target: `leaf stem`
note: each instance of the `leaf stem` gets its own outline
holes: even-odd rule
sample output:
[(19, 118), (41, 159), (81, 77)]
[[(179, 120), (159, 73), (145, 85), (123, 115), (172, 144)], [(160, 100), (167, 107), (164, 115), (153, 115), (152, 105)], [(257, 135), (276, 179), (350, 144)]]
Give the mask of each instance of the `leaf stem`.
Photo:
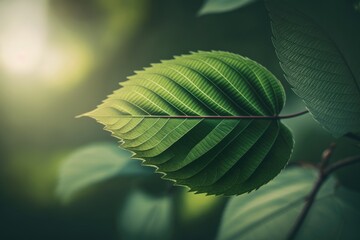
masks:
[(130, 117), (135, 118), (156, 118), (177, 119), (271, 119), (275, 120), (280, 119), (287, 119), (297, 117), (305, 114), (309, 112), (310, 111), (306, 110), (304, 111), (292, 114), (279, 116), (281, 115), (267, 116), (216, 116), (218, 115), (210, 116), (196, 116), (180, 115), (176, 116), (160, 115), (134, 115)]
[(334, 172), (342, 168), (353, 164), (360, 163), (360, 155), (349, 157), (338, 161), (332, 164), (327, 167), (327, 163), (334, 149), (335, 145), (332, 144), (328, 149), (324, 151), (322, 160), (319, 166), (319, 174), (318, 178), (309, 194), (306, 198), (306, 202), (303, 208), (291, 230), (288, 235), (287, 240), (293, 240), (303, 224), (308, 214), (310, 209), (313, 204), (317, 194), (319, 191), (322, 185), (328, 177)]

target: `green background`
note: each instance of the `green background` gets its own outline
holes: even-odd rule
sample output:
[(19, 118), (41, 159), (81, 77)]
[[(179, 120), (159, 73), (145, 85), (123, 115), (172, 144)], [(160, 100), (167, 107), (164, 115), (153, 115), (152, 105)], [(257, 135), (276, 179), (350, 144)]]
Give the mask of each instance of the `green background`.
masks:
[[(304, 110), (304, 104), (293, 93), (284, 79), (271, 42), (271, 29), (266, 9), (261, 1), (231, 12), (212, 15), (196, 16), (202, 4), (202, 0), (120, 0), (82, 0), (78, 1), (49, 0), (29, 1), (0, 1), (0, 11), (20, 14), (23, 4), (30, 4), (35, 10), (28, 8), (27, 15), (21, 17), (22, 21), (12, 25), (11, 19), (0, 17), (0, 34), (8, 35), (15, 40), (23, 35), (17, 35), (23, 25), (27, 27), (26, 18), (31, 23), (34, 16), (43, 16), (33, 30), (45, 34), (38, 56), (30, 55), (42, 59), (34, 69), (18, 69), (3, 54), (0, 63), (0, 239), (117, 239), (116, 220), (117, 209), (131, 187), (120, 187), (124, 183), (114, 179), (98, 184), (81, 195), (72, 203), (64, 206), (56, 197), (55, 192), (59, 167), (64, 157), (79, 147), (90, 143), (102, 141), (116, 141), (95, 122), (89, 119), (75, 119), (76, 116), (92, 109), (114, 90), (118, 88), (118, 83), (137, 70), (164, 59), (197, 50), (221, 50), (234, 52), (250, 58), (265, 66), (283, 82), (287, 93), (287, 103), (283, 113), (292, 113)], [(352, 1), (307, 1), (304, 5), (312, 15), (336, 40), (358, 76), (360, 76), (360, 13), (354, 10)], [(292, 161), (319, 161), (322, 152), (334, 139), (309, 116), (283, 121), (293, 130), (296, 142)], [(179, 237), (214, 237), (223, 205), (222, 199), (219, 204), (210, 204), (214, 209), (202, 210), (193, 218), (184, 218), (176, 231)], [(340, 172), (342, 182), (347, 186), (354, 189), (358, 188), (360, 179), (356, 177), (359, 167)], [(359, 151), (350, 140), (339, 140), (334, 160)], [(52, 61), (51, 52), (60, 53), (61, 57), (55, 58), (54, 64), (47, 68), (46, 63)], [(178, 212), (195, 211), (188, 206), (177, 204)], [(203, 202), (192, 201), (190, 205), (201, 206)], [(27, 50), (32, 46), (24, 44)], [(161, 185), (160, 181), (152, 184)], [(149, 191), (155, 191), (149, 186)]]

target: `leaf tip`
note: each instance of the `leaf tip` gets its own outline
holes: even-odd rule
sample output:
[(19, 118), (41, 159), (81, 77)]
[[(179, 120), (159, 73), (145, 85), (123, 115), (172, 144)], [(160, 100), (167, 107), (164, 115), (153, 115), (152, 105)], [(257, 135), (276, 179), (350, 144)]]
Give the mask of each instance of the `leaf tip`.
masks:
[(96, 110), (97, 109), (90, 111), (82, 114), (76, 115), (75, 118), (78, 119), (84, 117), (92, 117), (94, 113)]

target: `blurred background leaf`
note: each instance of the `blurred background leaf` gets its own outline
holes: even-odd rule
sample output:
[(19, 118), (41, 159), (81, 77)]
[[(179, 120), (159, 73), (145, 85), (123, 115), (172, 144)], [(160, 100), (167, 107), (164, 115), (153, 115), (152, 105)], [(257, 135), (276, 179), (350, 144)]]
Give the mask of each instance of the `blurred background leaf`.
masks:
[(255, 0), (206, 0), (200, 10), (198, 14), (201, 15), (209, 14), (214, 13), (221, 13), (231, 11), (245, 6), (251, 3), (257, 1)]
[(150, 239), (148, 240), (157, 239), (173, 239), (172, 233), (174, 226), (173, 204), (172, 197), (168, 195), (157, 197), (146, 194), (139, 191), (135, 191), (129, 196), (123, 207), (121, 208), (118, 219), (118, 228), (121, 239), (135, 240)]
[(221, 216), (226, 203), (229, 197), (217, 196), (208, 196), (204, 194), (196, 194), (191, 192), (187, 192), (186, 188), (181, 190), (175, 201), (177, 207), (176, 210), (177, 211), (176, 218), (177, 222), (175, 234), (177, 239), (200, 239), (205, 237), (208, 239), (215, 239), (220, 223)]
[(355, 11), (360, 12), (360, 1), (359, 0), (355, 0), (353, 4), (354, 8)]
[(65, 159), (60, 168), (59, 179), (56, 192), (60, 199), (65, 202), (69, 201), (79, 191), (96, 183), (115, 177), (122, 177), (129, 182), (129, 178), (141, 178), (154, 174), (154, 170), (149, 167), (141, 166), (141, 161), (136, 159), (131, 158), (133, 154), (130, 151), (123, 149), (112, 143), (96, 143), (81, 148), (73, 152)]
[(180, 200), (180, 205), (181, 213), (180, 211), (181, 216), (180, 216), (182, 220), (186, 222), (188, 221), (190, 222), (204, 215), (204, 213), (207, 213), (214, 210), (214, 208), (221, 204), (225, 201), (226, 197), (214, 196), (208, 196), (205, 194), (196, 194), (192, 192), (190, 192), (184, 191), (182, 195), (181, 193)]
[[(284, 171), (274, 180), (254, 193), (233, 198), (229, 201), (224, 213), (218, 239), (224, 240), (227, 239), (256, 239), (260, 240), (271, 239), (285, 239), (301, 210), (307, 196), (316, 180), (317, 173), (313, 169), (291, 168)], [(297, 239), (334, 239), (335, 235), (337, 239), (356, 239), (359, 235), (358, 223), (360, 220), (360, 208), (358, 204), (360, 200), (360, 194), (336, 185), (334, 178), (330, 178), (322, 187), (305, 221), (296, 238)]]

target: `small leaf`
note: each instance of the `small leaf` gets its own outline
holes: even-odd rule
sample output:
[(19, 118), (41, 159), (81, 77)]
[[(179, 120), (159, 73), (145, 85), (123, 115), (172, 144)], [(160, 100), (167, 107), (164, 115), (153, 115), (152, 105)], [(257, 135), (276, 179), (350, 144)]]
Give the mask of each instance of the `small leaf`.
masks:
[[(279, 173), (289, 159), (293, 145), (292, 134), (279, 120), (226, 119), (222, 116), (271, 116), (278, 115), (284, 105), (285, 97), (282, 85), (269, 71), (255, 62), (235, 54), (224, 52), (199, 52), (168, 60), (139, 72), (120, 84), (124, 87), (116, 91), (96, 109), (86, 115), (94, 118), (116, 137), (121, 139), (123, 147), (136, 153), (136, 157), (144, 159), (146, 165), (156, 166), (158, 172), (165, 174), (167, 179), (175, 180), (177, 184), (188, 186), (194, 191), (200, 193), (234, 195), (253, 190), (268, 182)], [(185, 118), (186, 116), (200, 116), (196, 119)], [(203, 116), (218, 116), (215, 120)]]
[(221, 13), (231, 11), (245, 6), (251, 3), (258, 1), (259, 0), (206, 0), (199, 12), (198, 15), (204, 15), (214, 13)]
[(147, 175), (152, 173), (151, 169), (141, 166), (139, 161), (135, 161), (131, 159), (132, 153), (129, 151), (118, 147), (114, 144), (104, 143), (96, 143), (79, 149), (66, 158), (60, 169), (59, 180), (56, 192), (59, 197), (65, 202), (70, 201), (74, 194), (91, 185), (117, 176), (127, 177), (128, 176), (138, 176)]
[(302, 98), (313, 117), (326, 129), (336, 137), (342, 136), (348, 133), (360, 133), (360, 79), (357, 79), (341, 50), (329, 35), (314, 21), (288, 4), (282, 1), (269, 1), (267, 4), (272, 22), (273, 36), (273, 41), (282, 69), (284, 70), (287, 81), (291, 84), (294, 91), (298, 96)]
[[(311, 169), (293, 168), (284, 171), (274, 180), (259, 190), (251, 194), (231, 198), (224, 212), (218, 238), (220, 240), (234, 239), (249, 240), (285, 239), (294, 223), (304, 204), (306, 197), (309, 193), (317, 177), (316, 172)], [(334, 178), (330, 178), (322, 187), (305, 221), (296, 238), (297, 240), (316, 239), (352, 239), (359, 234), (358, 229), (358, 223), (360, 220), (360, 209), (358, 204), (360, 201), (360, 193), (352, 192), (342, 187), (337, 187)]]
[(155, 197), (148, 195), (139, 191), (134, 191), (129, 197), (119, 213), (117, 225), (121, 239), (133, 240), (150, 239), (171, 239), (171, 236), (173, 228), (173, 211), (172, 200), (169, 196)]

